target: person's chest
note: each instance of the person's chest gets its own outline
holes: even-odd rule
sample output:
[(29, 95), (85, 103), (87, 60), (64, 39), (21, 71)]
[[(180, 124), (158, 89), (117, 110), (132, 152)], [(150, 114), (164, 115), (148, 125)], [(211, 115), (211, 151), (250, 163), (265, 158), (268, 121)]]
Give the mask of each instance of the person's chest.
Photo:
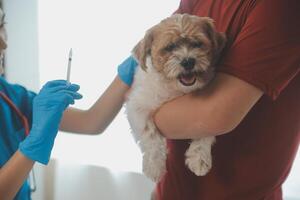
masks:
[(13, 111), (8, 103), (4, 100), (2, 96), (0, 96), (0, 166), (7, 162), (7, 161), (18, 148), (19, 143), (23, 140), (25, 136), (24, 133), (24, 128), (20, 119), (18, 115)]
[(257, 3), (257, 0), (197, 0), (192, 7), (189, 14), (205, 17), (209, 17), (213, 19), (215, 26), (217, 30), (226, 34), (227, 40), (227, 46), (231, 45), (245, 23), (249, 14), (253, 9)]

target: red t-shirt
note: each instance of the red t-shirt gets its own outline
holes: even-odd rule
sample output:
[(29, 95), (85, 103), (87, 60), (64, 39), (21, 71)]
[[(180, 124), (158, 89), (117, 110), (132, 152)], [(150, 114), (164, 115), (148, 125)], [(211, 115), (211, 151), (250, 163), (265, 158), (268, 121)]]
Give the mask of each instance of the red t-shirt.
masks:
[(300, 139), (300, 7), (300, 0), (186, 0), (182, 0), (178, 12), (210, 17), (214, 19), (217, 30), (226, 33), (228, 40), (227, 46), (217, 67), (220, 72), (227, 73), (246, 81), (262, 90), (264, 94), (239, 125), (231, 132), (217, 137), (217, 141), (212, 150), (213, 166), (210, 172), (205, 177), (198, 177), (188, 170), (184, 163), (184, 154), (189, 144), (189, 140), (168, 140), (169, 153), (167, 161), (167, 173), (157, 185), (157, 196), (159, 200), (282, 200), (281, 186), (285, 180), (290, 170), (297, 151)]

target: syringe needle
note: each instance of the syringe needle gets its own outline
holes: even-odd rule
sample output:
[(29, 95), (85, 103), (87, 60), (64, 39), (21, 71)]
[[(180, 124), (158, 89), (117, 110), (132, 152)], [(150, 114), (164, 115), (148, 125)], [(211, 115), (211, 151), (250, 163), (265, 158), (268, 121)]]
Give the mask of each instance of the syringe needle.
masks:
[(72, 56), (73, 52), (72, 54), (72, 47), (69, 51), (68, 65), (67, 72), (67, 80), (70, 84), (70, 76), (71, 70)]

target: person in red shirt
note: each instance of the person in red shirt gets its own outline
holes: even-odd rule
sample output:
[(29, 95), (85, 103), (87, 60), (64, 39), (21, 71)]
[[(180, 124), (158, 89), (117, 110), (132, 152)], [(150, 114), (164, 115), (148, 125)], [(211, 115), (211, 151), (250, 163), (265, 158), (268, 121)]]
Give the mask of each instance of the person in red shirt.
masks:
[[(299, 145), (300, 137), (300, 12), (300, 0), (182, 0), (176, 13), (186, 13), (199, 16), (207, 16), (213, 18), (217, 30), (226, 34), (228, 40), (227, 45), (217, 67), (217, 75), (208, 87), (200, 93), (186, 95), (165, 104), (154, 114), (154, 119), (158, 128), (164, 136), (168, 138), (168, 144), (169, 152), (167, 160), (167, 172), (157, 185), (155, 195), (155, 200), (282, 200), (282, 185), (289, 173)], [(212, 147), (213, 167), (206, 176), (198, 177), (188, 170), (184, 163), (185, 158), (184, 154), (189, 144), (189, 140), (207, 136), (217, 136), (217, 143)]]

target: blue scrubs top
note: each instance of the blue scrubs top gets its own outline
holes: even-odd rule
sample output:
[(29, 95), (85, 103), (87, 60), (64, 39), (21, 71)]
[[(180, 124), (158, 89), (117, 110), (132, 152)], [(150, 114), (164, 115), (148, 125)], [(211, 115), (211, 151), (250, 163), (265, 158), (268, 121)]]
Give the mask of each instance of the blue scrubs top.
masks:
[[(0, 96), (0, 167), (2, 167), (10, 158), (17, 150), (20, 142), (25, 139), (25, 131), (20, 118)], [(27, 118), (30, 126), (32, 119), (32, 101), (36, 94), (27, 90), (23, 87), (19, 85), (13, 85), (8, 83), (0, 76), (0, 91), (6, 94), (14, 103)], [(23, 185), (17, 194), (14, 200), (30, 200), (30, 190), (29, 186), (28, 181), (25, 181)]]

